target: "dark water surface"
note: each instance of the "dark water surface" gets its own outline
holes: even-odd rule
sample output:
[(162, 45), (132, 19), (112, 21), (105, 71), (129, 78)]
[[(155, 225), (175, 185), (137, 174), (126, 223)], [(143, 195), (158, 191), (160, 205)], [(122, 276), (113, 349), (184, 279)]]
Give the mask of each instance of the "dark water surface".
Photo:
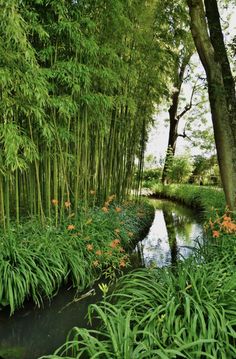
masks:
[[(15, 315), (9, 318), (9, 312), (4, 310), (0, 312), (0, 359), (36, 359), (43, 355), (50, 354), (61, 345), (65, 342), (66, 334), (75, 326), (86, 327), (88, 323), (86, 318), (87, 308), (89, 304), (94, 303), (101, 299), (101, 294), (95, 285), (96, 295), (89, 295), (78, 301), (69, 304), (73, 299), (75, 295), (75, 291), (62, 288), (54, 299), (49, 303), (45, 303), (43, 308), (38, 309), (31, 303), (26, 303), (24, 308), (16, 312)], [(178, 259), (185, 258), (191, 254), (196, 244), (196, 237), (201, 242), (203, 235), (203, 228), (200, 214), (192, 210), (178, 204), (164, 200), (150, 200), (156, 209), (155, 218), (148, 234), (142, 241), (138, 243), (133, 255), (135, 267), (147, 266), (162, 266), (175, 264)], [(89, 289), (84, 293), (90, 293)]]
[(13, 316), (9, 318), (9, 312), (5, 311), (0, 311), (0, 359), (36, 359), (43, 355), (52, 354), (59, 346), (63, 344), (69, 331), (75, 326), (88, 327), (88, 321), (86, 317), (88, 305), (101, 300), (102, 296), (100, 291), (95, 287), (96, 294), (91, 293), (89, 289), (83, 293), (86, 298), (71, 303), (75, 296), (78, 297), (83, 294), (76, 295), (75, 290), (71, 289), (62, 288), (51, 302), (44, 303), (44, 307), (36, 309), (33, 303), (26, 303), (24, 308), (17, 311)]

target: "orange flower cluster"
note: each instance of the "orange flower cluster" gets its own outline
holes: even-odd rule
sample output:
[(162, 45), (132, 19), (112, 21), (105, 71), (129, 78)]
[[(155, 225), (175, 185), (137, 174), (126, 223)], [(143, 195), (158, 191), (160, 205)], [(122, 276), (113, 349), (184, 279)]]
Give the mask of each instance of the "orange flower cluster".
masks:
[(69, 225), (68, 225), (67, 229), (70, 230), (74, 230), (75, 228), (75, 226), (71, 224)]
[(93, 244), (87, 244), (87, 246), (86, 247), (88, 251), (92, 251), (93, 249)]
[(119, 207), (116, 207), (115, 210), (118, 214), (119, 213), (123, 210)]
[(227, 233), (236, 233), (236, 226), (235, 222), (231, 219), (231, 217), (225, 215), (224, 217), (223, 215), (223, 220), (220, 226), (221, 226), (222, 229)]
[(225, 214), (221, 217), (218, 217), (215, 221), (209, 220), (209, 226), (211, 229), (213, 238), (218, 238), (220, 237), (220, 233), (224, 233), (231, 234), (236, 233), (236, 224), (235, 222), (229, 215)]
[(114, 240), (110, 243), (110, 247), (112, 248), (116, 248), (118, 245), (119, 247), (120, 241), (119, 239), (116, 239)]
[(120, 260), (119, 264), (120, 268), (122, 268), (126, 267), (126, 263), (124, 259)]
[(67, 201), (63, 204), (65, 204), (65, 206), (67, 209), (70, 208), (71, 204), (71, 202), (69, 201)]
[(212, 232), (213, 238), (218, 238), (220, 235), (219, 231), (215, 230)]
[(116, 196), (114, 195), (110, 195), (106, 201), (105, 202), (103, 207), (102, 208), (103, 212), (107, 212), (110, 210), (108, 209), (110, 204), (114, 199)]
[(56, 199), (52, 199), (51, 201), (54, 206), (58, 205), (59, 201)]

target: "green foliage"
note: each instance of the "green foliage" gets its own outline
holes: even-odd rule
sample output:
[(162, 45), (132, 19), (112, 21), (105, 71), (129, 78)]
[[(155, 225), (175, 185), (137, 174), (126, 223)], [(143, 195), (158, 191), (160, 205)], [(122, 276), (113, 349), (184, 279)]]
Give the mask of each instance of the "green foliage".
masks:
[(93, 318), (99, 318), (100, 324), (96, 331), (79, 328), (74, 328), (68, 336), (67, 342), (52, 355), (43, 358), (79, 358), (85, 356), (91, 358), (162, 358), (166, 359), (180, 357), (188, 359), (205, 357), (212, 358), (234, 358), (236, 354), (235, 344), (236, 330), (236, 301), (234, 293), (236, 289), (235, 271), (235, 245), (231, 240), (231, 246), (223, 253), (214, 245), (210, 245), (198, 253), (195, 257), (178, 264), (178, 268), (139, 269), (125, 276), (118, 281), (116, 288), (108, 300), (97, 305), (91, 305), (89, 309), (89, 317), (91, 322)]
[(170, 155), (168, 156), (167, 169), (167, 174), (166, 179), (171, 183), (186, 183), (190, 177), (192, 173), (193, 167), (190, 158), (186, 155), (176, 156)]
[(205, 185), (209, 184), (218, 185), (220, 184), (220, 180), (219, 167), (217, 161), (216, 156), (212, 156), (208, 158), (204, 157), (205, 156), (197, 155), (199, 156), (195, 156), (193, 165), (194, 169), (193, 168), (192, 178), (191, 178), (193, 182), (198, 184), (201, 182)]
[(147, 181), (150, 180), (156, 180), (156, 181), (160, 180), (161, 176), (161, 170), (160, 168), (157, 168), (153, 169), (147, 169), (143, 171), (143, 180)]
[(168, 69), (171, 73), (171, 78), (174, 72), (173, 69), (178, 68), (178, 64), (180, 63), (187, 53), (191, 53), (193, 48), (193, 43), (191, 35), (189, 31), (189, 21), (188, 14), (186, 10), (186, 4), (182, 1), (177, 1), (174, 6), (167, 0), (162, 1), (158, 1), (156, 4), (156, 19), (155, 23), (156, 37), (156, 41), (161, 44), (161, 49), (163, 56), (165, 56), (168, 62)]
[(0, 220), (3, 227), (9, 227), (10, 217), (18, 222), (26, 216), (39, 217), (42, 222), (53, 213), (52, 199), (58, 200), (61, 204), (56, 213), (57, 219), (62, 221), (65, 214), (64, 202), (69, 201), (74, 204), (76, 213), (81, 199), (88, 205), (90, 190), (96, 190), (97, 201), (93, 204), (103, 201), (109, 193), (116, 193), (119, 199), (125, 198), (131, 188), (138, 188), (140, 175), (135, 182), (132, 176), (135, 170), (135, 160), (138, 159), (140, 172), (143, 165), (143, 154), (154, 107), (154, 102), (159, 103), (167, 88), (166, 83), (168, 72), (160, 69), (156, 58), (160, 47), (153, 43), (154, 31), (153, 27), (155, 4), (152, 0), (147, 2), (122, 0), (106, 2), (102, 0), (78, 1), (33, 1), (21, 2), (14, 0), (2, 4), (0, 18), (0, 55), (1, 97), (0, 114), (1, 118), (0, 135)]
[(0, 298), (0, 306), (9, 305), (11, 314), (18, 308), (22, 306), (25, 300), (30, 297), (39, 307), (45, 297), (51, 298), (57, 291), (62, 283), (70, 280), (77, 289), (81, 291), (102, 274), (111, 279), (119, 272), (128, 266), (128, 257), (126, 250), (132, 246), (132, 242), (140, 238), (145, 228), (149, 227), (153, 217), (153, 208), (147, 204), (126, 203), (119, 207), (110, 201), (103, 209), (95, 207), (87, 210), (81, 205), (80, 213), (76, 216), (68, 215), (58, 229), (54, 223), (49, 221), (47, 226), (43, 229), (37, 221), (29, 221), (18, 227), (11, 227), (6, 234), (1, 233), (0, 274), (1, 279)]
[(205, 214), (209, 214), (213, 209), (219, 210), (219, 213), (224, 213), (226, 202), (225, 204), (225, 199), (224, 194), (222, 189), (218, 189), (200, 186), (192, 185), (182, 185), (178, 184), (166, 185), (157, 184), (152, 187), (152, 191), (158, 196), (168, 198), (182, 202), (189, 206), (197, 207), (203, 210)]

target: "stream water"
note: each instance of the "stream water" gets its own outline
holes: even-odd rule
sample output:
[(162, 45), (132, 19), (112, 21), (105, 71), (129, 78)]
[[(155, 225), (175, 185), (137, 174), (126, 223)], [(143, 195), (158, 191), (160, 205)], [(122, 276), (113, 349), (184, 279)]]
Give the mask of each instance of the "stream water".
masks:
[[(57, 348), (64, 343), (66, 336), (73, 326), (87, 327), (87, 321), (86, 316), (88, 304), (97, 302), (101, 297), (101, 293), (95, 288), (96, 295), (87, 295), (84, 299), (71, 303), (75, 295), (75, 291), (62, 288), (54, 299), (50, 302), (45, 302), (43, 308), (35, 308), (31, 302), (25, 304), (24, 308), (16, 312), (15, 315), (9, 318), (9, 312), (5, 310), (0, 311), (0, 359), (36, 359), (43, 355), (50, 354)], [(197, 244), (196, 239), (200, 241), (203, 237), (203, 229), (200, 215), (194, 211), (176, 203), (164, 200), (150, 200), (155, 207), (155, 218), (148, 234), (136, 247), (132, 256), (132, 260), (134, 267), (153, 266), (161, 266), (175, 264), (178, 259), (183, 259), (190, 255)]]
[(177, 203), (168, 200), (152, 199), (151, 202), (155, 208), (155, 217), (152, 225), (146, 237), (138, 243), (133, 254), (133, 262), (135, 267), (140, 267), (140, 265), (146, 267), (154, 266), (155, 267), (162, 267), (168, 265), (174, 265), (177, 261), (185, 258), (192, 254), (198, 243), (201, 243), (204, 237), (201, 212), (200, 213)]

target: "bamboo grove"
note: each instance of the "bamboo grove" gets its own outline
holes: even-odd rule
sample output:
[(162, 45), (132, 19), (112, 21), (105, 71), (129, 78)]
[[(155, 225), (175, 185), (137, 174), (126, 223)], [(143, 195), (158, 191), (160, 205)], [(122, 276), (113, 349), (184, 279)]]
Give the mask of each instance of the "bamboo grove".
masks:
[(36, 216), (43, 222), (52, 216), (63, 219), (65, 203), (76, 211), (81, 203), (86, 206), (91, 198), (91, 194), (95, 195), (93, 202), (104, 200), (108, 194), (114, 193), (120, 198), (124, 198), (131, 188), (138, 188), (138, 181), (134, 184), (132, 175), (136, 166), (141, 172), (147, 129), (151, 120), (154, 102), (157, 104), (166, 87), (164, 73), (158, 69), (158, 59), (164, 56), (158, 44), (153, 41), (152, 13), (155, 1), (127, 0), (95, 0), (79, 1), (59, 0), (51, 1), (41, 0), (33, 1), (10, 0), (1, 2), (0, 9), (0, 90), (1, 94), (0, 109), (0, 218), (2, 226), (7, 228), (12, 218), (18, 223), (22, 218)]

